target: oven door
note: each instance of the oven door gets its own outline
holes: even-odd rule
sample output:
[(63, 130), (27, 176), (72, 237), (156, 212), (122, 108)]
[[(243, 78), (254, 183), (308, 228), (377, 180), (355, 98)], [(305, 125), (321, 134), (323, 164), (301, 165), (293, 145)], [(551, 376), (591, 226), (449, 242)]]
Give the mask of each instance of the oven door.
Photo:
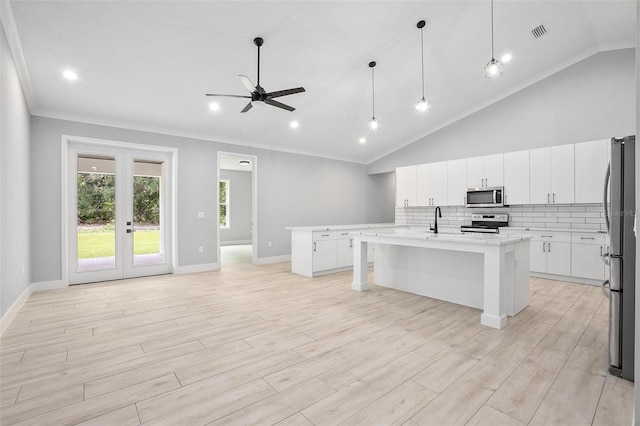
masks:
[(503, 206), (503, 187), (494, 187), (492, 188), (469, 188), (467, 191), (467, 207), (490, 207)]

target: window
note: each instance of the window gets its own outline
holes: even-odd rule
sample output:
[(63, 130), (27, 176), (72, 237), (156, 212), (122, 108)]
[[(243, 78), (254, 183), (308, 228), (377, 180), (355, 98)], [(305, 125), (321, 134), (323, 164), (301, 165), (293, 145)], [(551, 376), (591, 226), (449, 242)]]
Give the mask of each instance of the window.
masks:
[(220, 211), (219, 224), (221, 228), (229, 228), (229, 200), (230, 180), (219, 180), (219, 201)]

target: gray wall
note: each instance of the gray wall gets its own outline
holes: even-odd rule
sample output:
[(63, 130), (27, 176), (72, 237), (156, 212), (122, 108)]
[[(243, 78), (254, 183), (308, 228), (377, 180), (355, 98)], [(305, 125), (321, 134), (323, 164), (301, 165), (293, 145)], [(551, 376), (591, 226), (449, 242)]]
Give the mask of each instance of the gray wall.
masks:
[[(640, 239), (636, 238), (636, 301), (635, 332), (636, 336), (635, 343), (635, 354), (634, 373), (636, 386), (634, 388), (635, 395), (634, 424), (637, 424), (636, 419), (640, 420), (640, 386), (636, 385), (640, 382), (640, 293), (640, 259)], [(640, 135), (640, 120), (637, 116), (637, 109), (640, 104), (640, 52), (636, 51), (636, 111), (636, 135)], [(640, 205), (640, 173), (636, 172), (636, 212)], [(636, 42), (636, 47), (640, 39), (640, 27), (637, 25)], [(640, 3), (637, 3), (637, 23), (640, 23)], [(640, 165), (640, 150), (636, 150), (636, 165)]]
[(0, 234), (0, 314), (3, 316), (28, 286), (31, 280), (30, 259), (30, 228), (29, 224), (30, 210), (29, 194), (30, 184), (30, 156), (29, 145), (30, 113), (25, 99), (12, 56), (9, 50), (4, 27), (0, 26)]
[(417, 164), (548, 146), (587, 141), (635, 133), (636, 124), (635, 95), (635, 48), (598, 53), (473, 114), (380, 159), (368, 165), (368, 173), (392, 172), (398, 166)]
[(220, 175), (221, 179), (225, 180), (229, 180), (229, 228), (220, 228), (220, 237), (221, 245), (230, 244), (240, 242), (251, 242), (252, 235), (251, 231), (252, 209), (252, 173), (245, 171), (221, 170)]
[[(32, 282), (39, 282), (61, 279), (61, 134), (72, 135), (135, 143), (178, 147), (178, 267), (217, 262), (216, 243), (215, 197), (217, 152), (222, 151), (253, 155), (257, 156), (258, 189), (257, 214), (258, 239), (257, 258), (290, 255), (290, 232), (283, 228), (289, 226), (378, 222), (394, 222), (393, 203), (393, 186), (388, 182), (392, 177), (372, 177), (367, 175), (365, 165), (187, 138), (33, 116), (31, 121), (32, 201), (31, 220), (33, 255)], [(205, 212), (205, 220), (196, 218), (199, 211)], [(198, 246), (205, 247), (204, 253), (198, 253)], [(380, 200), (386, 200), (383, 208)]]

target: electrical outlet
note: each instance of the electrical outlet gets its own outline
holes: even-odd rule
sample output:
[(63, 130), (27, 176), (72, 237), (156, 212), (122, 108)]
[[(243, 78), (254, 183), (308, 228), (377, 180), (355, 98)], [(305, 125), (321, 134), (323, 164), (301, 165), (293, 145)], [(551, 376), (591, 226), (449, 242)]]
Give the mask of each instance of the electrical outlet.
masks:
[(205, 212), (198, 212), (197, 215), (198, 218), (204, 218), (205, 216)]
[(198, 250), (199, 250), (199, 253), (203, 253), (204, 251), (204, 247), (200, 246)]
[(270, 247), (272, 247), (272, 243), (270, 240), (268, 243), (268, 247), (272, 248)]

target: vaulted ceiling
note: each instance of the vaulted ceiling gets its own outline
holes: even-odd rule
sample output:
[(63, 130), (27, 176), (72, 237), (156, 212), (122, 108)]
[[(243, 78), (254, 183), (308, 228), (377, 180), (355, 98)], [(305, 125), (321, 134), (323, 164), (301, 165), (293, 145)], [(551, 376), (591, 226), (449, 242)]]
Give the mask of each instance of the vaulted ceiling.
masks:
[[(496, 58), (508, 52), (514, 56), (499, 80), (487, 80), (482, 69), (491, 57), (491, 16), (490, 1), (35, 1), (11, 1), (10, 6), (19, 42), (12, 44), (32, 114), (267, 148), (368, 163), (599, 51), (635, 46), (635, 1), (538, 1), (494, 0)], [(263, 36), (261, 84), (268, 91), (304, 86), (307, 92), (279, 99), (297, 109), (293, 112), (267, 107), (240, 114), (246, 99), (218, 98), (219, 111), (211, 111), (205, 93), (246, 94), (237, 76), (243, 73), (256, 83), (256, 36)], [(421, 19), (428, 21), (424, 32), (425, 92), (433, 107), (429, 114), (418, 114), (413, 106), (421, 96), (420, 32), (415, 25)], [(374, 133), (366, 128), (372, 113), (371, 60), (375, 60), (375, 110), (382, 127)], [(75, 70), (80, 79), (70, 82), (60, 76), (67, 67)], [(530, 30), (544, 24), (548, 34), (536, 39)], [(289, 127), (292, 120), (300, 122), (297, 130)]]

